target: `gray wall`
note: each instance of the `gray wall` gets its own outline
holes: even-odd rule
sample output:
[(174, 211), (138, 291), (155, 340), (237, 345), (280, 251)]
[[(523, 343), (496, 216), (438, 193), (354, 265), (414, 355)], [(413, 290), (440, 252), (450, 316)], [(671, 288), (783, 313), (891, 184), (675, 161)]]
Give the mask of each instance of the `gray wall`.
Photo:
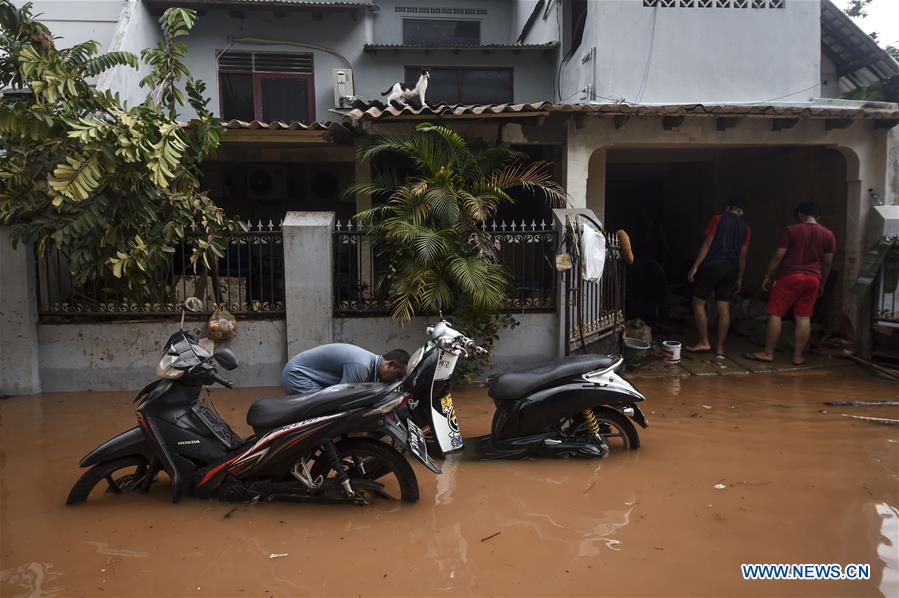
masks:
[(29, 1), (33, 4), (32, 13), (41, 16), (40, 21), (47, 25), (57, 39), (55, 43), (58, 48), (66, 48), (90, 39), (99, 41), (104, 51), (108, 48), (121, 12), (126, 0), (12, 0), (13, 5), (21, 6)]
[[(161, 31), (156, 17), (152, 15), (146, 3), (140, 0), (126, 0), (121, 13), (121, 17), (113, 33), (108, 49), (110, 51), (129, 51), (139, 56), (143, 49), (154, 47), (161, 39)], [(138, 82), (149, 73), (150, 69), (141, 62), (137, 70), (127, 67), (117, 67), (100, 75), (97, 82), (98, 88), (104, 90), (108, 89), (119, 93), (122, 99), (127, 105), (132, 106), (142, 103), (147, 95), (147, 90), (139, 87)]]
[[(513, 14), (516, 2), (512, 0), (442, 0), (438, 2), (424, 2), (413, 0), (378, 0), (377, 5), (381, 8), (374, 13), (373, 26), (374, 43), (389, 44), (402, 44), (402, 18), (444, 18), (458, 20), (481, 20), (481, 44), (506, 44), (514, 42), (520, 29), (513, 32), (514, 26)], [(481, 9), (487, 11), (487, 15), (416, 15), (396, 12), (396, 7), (420, 7), (429, 5), (449, 9)]]
[[(127, 323), (43, 324), (37, 326), (41, 386), (44, 392), (60, 391), (137, 389), (155, 380), (155, 368), (160, 358), (165, 340), (178, 329), (178, 321)], [(238, 335), (227, 343), (238, 356), (240, 367), (232, 372), (220, 372), (240, 387), (279, 385), (280, 372), (286, 360), (285, 343), (285, 321), (277, 321), (238, 321)], [(204, 322), (188, 322), (187, 327), (205, 328)]]
[[(498, 369), (528, 367), (544, 359), (556, 357), (558, 348), (558, 328), (559, 316), (555, 314), (520, 314), (514, 316), (521, 324), (514, 329), (502, 331), (491, 358)], [(347, 342), (361, 345), (375, 352), (384, 352), (397, 347), (411, 352), (423, 344), (426, 339), (425, 328), (429, 323), (434, 323), (436, 318), (417, 317), (404, 326), (397, 322), (386, 318), (338, 318), (333, 320), (333, 342)]]
[[(501, 66), (514, 68), (514, 100), (520, 102), (551, 100), (555, 54), (536, 52), (493, 52), (489, 54), (474, 52), (417, 54), (413, 52), (364, 54), (364, 43), (400, 43), (402, 15), (394, 11), (395, 5), (410, 3), (379, 2), (380, 10), (370, 16), (354, 20), (350, 12), (324, 11), (321, 20), (314, 20), (310, 13), (287, 10), (281, 18), (268, 11), (245, 11), (243, 18), (232, 17), (227, 10), (210, 8), (201, 16), (193, 33), (187, 39), (189, 53), (185, 62), (194, 76), (204, 80), (215, 112), (219, 112), (220, 100), (215, 53), (228, 47), (227, 36), (240, 36), (323, 46), (345, 57), (354, 69), (356, 95), (371, 99), (383, 99), (380, 94), (393, 83), (404, 79), (404, 66)], [(331, 69), (348, 67), (347, 62), (329, 53), (285, 44), (240, 43), (230, 47), (235, 51), (313, 52), (315, 71), (316, 121), (338, 120), (338, 115), (330, 111), (334, 106)], [(485, 43), (512, 43), (519, 33), (512, 34), (512, 3), (505, 1), (493, 0), (489, 2), (443, 2), (440, 6), (478, 7), (485, 4), (488, 11), (483, 31)], [(188, 107), (184, 112), (185, 118), (193, 115)], [(371, 33), (366, 34), (368, 20)]]
[[(787, 0), (784, 9), (682, 8), (646, 8), (641, 1), (596, 0), (590, 2), (582, 44), (562, 72), (562, 97), (573, 103), (584, 96), (578, 91), (592, 83), (594, 64), (581, 60), (595, 46), (597, 50), (596, 87), (598, 96), (647, 103), (786, 101), (807, 99), (819, 95), (821, 70), (820, 59), (820, 2)], [(645, 90), (639, 93), (645, 73)]]

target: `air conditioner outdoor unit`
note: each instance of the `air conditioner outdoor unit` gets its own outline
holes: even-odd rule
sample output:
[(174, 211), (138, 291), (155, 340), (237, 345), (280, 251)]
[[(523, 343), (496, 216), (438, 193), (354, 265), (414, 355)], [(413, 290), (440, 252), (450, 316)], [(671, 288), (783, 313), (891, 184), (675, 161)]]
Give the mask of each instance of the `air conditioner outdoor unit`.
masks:
[(288, 190), (287, 173), (285, 167), (275, 164), (264, 164), (248, 166), (246, 179), (247, 195), (249, 199), (276, 199), (288, 197)]
[(336, 108), (349, 108), (355, 97), (353, 74), (352, 69), (344, 68), (341, 68), (332, 70), (332, 79), (334, 94), (334, 104)]

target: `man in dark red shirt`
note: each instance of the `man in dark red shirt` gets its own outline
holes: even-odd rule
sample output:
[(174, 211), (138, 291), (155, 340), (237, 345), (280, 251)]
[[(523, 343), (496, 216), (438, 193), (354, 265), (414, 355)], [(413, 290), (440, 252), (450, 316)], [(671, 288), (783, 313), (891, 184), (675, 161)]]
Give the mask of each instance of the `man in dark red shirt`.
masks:
[[(831, 231), (818, 223), (820, 208), (813, 202), (804, 202), (796, 208), (795, 213), (799, 223), (787, 227), (781, 237), (778, 247), (771, 260), (763, 284), (763, 289), (771, 292), (767, 308), (769, 315), (765, 350), (758, 353), (747, 353), (745, 357), (759, 361), (773, 362), (774, 351), (781, 332), (783, 317), (792, 309), (795, 319), (795, 338), (793, 362), (796, 366), (804, 363), (803, 353), (810, 337), (811, 327), (810, 321), (816, 299), (823, 294), (824, 285), (830, 275), (835, 249), (835, 237)], [(779, 272), (772, 288), (772, 277), (779, 267)]]
[(730, 199), (724, 213), (712, 217), (704, 232), (705, 238), (694, 263), (688, 274), (689, 282), (694, 283), (692, 305), (699, 339), (695, 345), (686, 349), (692, 352), (711, 351), (708, 332), (708, 318), (706, 312), (706, 302), (711, 294), (715, 295), (718, 317), (718, 330), (716, 348), (716, 356), (723, 358), (725, 341), (730, 323), (729, 303), (734, 293), (740, 291), (746, 264), (746, 256), (751, 238), (750, 228), (742, 219), (746, 202), (741, 196)]

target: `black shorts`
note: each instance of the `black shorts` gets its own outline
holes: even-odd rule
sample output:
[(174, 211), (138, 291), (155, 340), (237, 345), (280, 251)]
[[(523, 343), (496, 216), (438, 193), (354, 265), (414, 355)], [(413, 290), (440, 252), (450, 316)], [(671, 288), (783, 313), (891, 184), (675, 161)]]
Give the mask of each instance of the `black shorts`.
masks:
[(737, 264), (722, 264), (702, 265), (696, 274), (693, 292), (693, 296), (706, 301), (713, 292), (717, 301), (728, 301), (733, 297), (736, 286), (738, 269)]

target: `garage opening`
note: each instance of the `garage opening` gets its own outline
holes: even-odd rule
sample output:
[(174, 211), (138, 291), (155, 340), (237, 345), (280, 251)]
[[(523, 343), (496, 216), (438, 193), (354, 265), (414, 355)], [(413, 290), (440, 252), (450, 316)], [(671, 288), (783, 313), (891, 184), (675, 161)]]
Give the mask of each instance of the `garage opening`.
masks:
[[(751, 228), (751, 238), (741, 298), (753, 300), (742, 304), (748, 311), (763, 309), (767, 296), (760, 287), (767, 265), (785, 226), (795, 223), (793, 208), (802, 201), (816, 201), (823, 211), (821, 223), (831, 229), (837, 237), (837, 254), (824, 297), (817, 303), (813, 323), (819, 335), (841, 331), (841, 304), (847, 186), (845, 158), (835, 150), (816, 147), (781, 147), (777, 148), (629, 150), (608, 151), (607, 159), (605, 207), (605, 222), (608, 230), (624, 229), (629, 233), (637, 260), (628, 272), (626, 318), (641, 318), (654, 329), (671, 337), (696, 340), (690, 308), (691, 288), (686, 276), (703, 240), (703, 232), (713, 215), (721, 213), (731, 196), (743, 196), (747, 203), (744, 218)], [(781, 342), (791, 341), (785, 329)], [(736, 325), (731, 332), (741, 332)]]

